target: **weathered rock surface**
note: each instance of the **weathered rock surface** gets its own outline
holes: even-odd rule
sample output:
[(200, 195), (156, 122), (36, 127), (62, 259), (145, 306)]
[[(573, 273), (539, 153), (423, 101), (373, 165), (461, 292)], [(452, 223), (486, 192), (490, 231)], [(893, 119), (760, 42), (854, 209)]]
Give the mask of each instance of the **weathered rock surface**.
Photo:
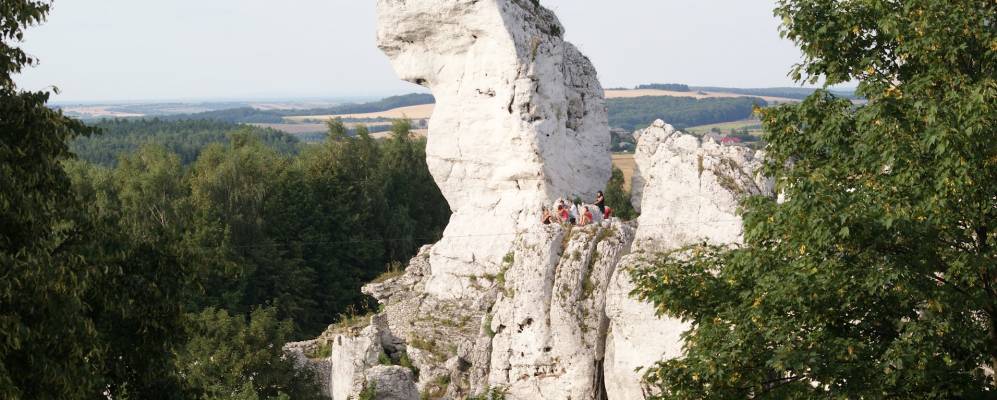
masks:
[(748, 194), (771, 192), (770, 183), (758, 176), (762, 158), (757, 152), (746, 147), (721, 145), (712, 140), (702, 142), (697, 137), (679, 132), (659, 119), (648, 128), (635, 134), (639, 139), (635, 155), (636, 169), (633, 181), (633, 204), (641, 212), (637, 246), (642, 251), (671, 250), (705, 240), (715, 244), (739, 243), (742, 232), (742, 222), (736, 211), (739, 199)]
[(365, 384), (374, 389), (376, 400), (417, 400), (421, 397), (414, 382), (414, 373), (408, 368), (397, 366), (385, 366), (381, 365), (369, 369), (366, 374), (367, 380)]
[(657, 253), (676, 250), (688, 245), (705, 242), (717, 245), (740, 243), (744, 227), (737, 210), (739, 200), (748, 195), (771, 194), (771, 183), (760, 176), (761, 155), (755, 151), (741, 146), (723, 146), (711, 140), (702, 141), (697, 137), (679, 132), (659, 119), (648, 128), (634, 134), (639, 138), (635, 158), (637, 166), (633, 187), (633, 202), (641, 211), (636, 239), (631, 254), (621, 260), (609, 288), (606, 301), (606, 313), (610, 320), (610, 331), (606, 339), (606, 386), (611, 399), (628, 399), (643, 398), (652, 392), (641, 383), (641, 375), (633, 371), (653, 366), (658, 361), (680, 357), (682, 353), (681, 334), (690, 328), (687, 323), (672, 318), (656, 316), (654, 307), (629, 296), (634, 287), (629, 271), (646, 266)]
[[(702, 241), (729, 245), (740, 240), (741, 224), (736, 212), (737, 199), (749, 193), (766, 193), (769, 185), (757, 178), (758, 155), (748, 149), (721, 146), (679, 133), (660, 121), (642, 133), (637, 158), (643, 178), (640, 199), (644, 212), (638, 222), (625, 223), (613, 218), (583, 227), (538, 224), (516, 235), (509, 251), (504, 255), (496, 273), (463, 274), (475, 295), (440, 297), (427, 288), (433, 280), (433, 246), (425, 246), (411, 262), (402, 276), (365, 286), (364, 291), (380, 301), (383, 312), (372, 318), (370, 326), (326, 335), (320, 339), (333, 344), (331, 359), (310, 361), (311, 368), (330, 370), (329, 389), (336, 400), (354, 396), (369, 382), (378, 358), (400, 364), (403, 358), (419, 371), (413, 385), (429, 398), (461, 399), (498, 387), (511, 399), (638, 399), (654, 393), (641, 383), (642, 370), (664, 359), (682, 356), (681, 334), (689, 328), (685, 322), (657, 316), (653, 307), (628, 296), (634, 287), (629, 272), (648, 264), (659, 253)], [(711, 216), (717, 223), (674, 223), (678, 221), (697, 221), (696, 215)]]
[(554, 14), (530, 0), (378, 0), (378, 43), (401, 78), (430, 88), (438, 101), (429, 125), (427, 152), (430, 169), (454, 213), (441, 241), (434, 246), (430, 255), (432, 272), (426, 291), (444, 299), (474, 296), (475, 287), (467, 275), (498, 274), (502, 260), (520, 231), (530, 228), (539, 218), (541, 206), (560, 196), (592, 198), (610, 177), (609, 133), (603, 92), (592, 64), (576, 48), (562, 39), (563, 28)]
[(617, 221), (607, 222), (564, 230), (558, 226), (522, 236), (517, 240), (514, 257), (505, 273), (505, 284), (494, 310), (490, 328), (495, 334), (493, 339), (489, 385), (507, 388), (509, 397), (519, 399), (595, 399), (602, 391), (602, 368), (604, 357), (604, 342), (608, 321), (604, 313), (606, 290), (620, 257), (627, 253), (634, 235), (633, 226)]

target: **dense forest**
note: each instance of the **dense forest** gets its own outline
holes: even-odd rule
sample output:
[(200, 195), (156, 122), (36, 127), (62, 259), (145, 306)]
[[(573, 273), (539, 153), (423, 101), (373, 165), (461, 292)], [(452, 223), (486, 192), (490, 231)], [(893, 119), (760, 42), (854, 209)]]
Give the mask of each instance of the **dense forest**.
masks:
[[(188, 301), (192, 311), (215, 307), (244, 316), (261, 305), (273, 305), (276, 317), (292, 322), (297, 339), (315, 335), (348, 310), (361, 311), (366, 305), (358, 287), (385, 271), (392, 262), (406, 262), (421, 245), (438, 239), (449, 218), (449, 208), (432, 179), (425, 164), (425, 141), (410, 139), (408, 122), (396, 122), (390, 140), (374, 141), (363, 129), (352, 138), (341, 123), (333, 122), (326, 142), (302, 148), (285, 136), (245, 129), (224, 130), (225, 124), (197, 121), (172, 123), (119, 121), (102, 124), (116, 129), (95, 137), (106, 139), (97, 144), (120, 150), (115, 163), (87, 161), (86, 157), (66, 163), (76, 194), (89, 200), (96, 214), (113, 213), (123, 230), (153, 223), (156, 229), (138, 229), (137, 235), (155, 234), (176, 241), (163, 247), (181, 246), (191, 249), (197, 280), (204, 292)], [(184, 137), (193, 138), (178, 153), (169, 146), (182, 142)], [(117, 213), (130, 207), (138, 208), (133, 215)]]
[(213, 143), (227, 143), (233, 135), (240, 134), (255, 137), (263, 144), (283, 154), (295, 155), (300, 149), (300, 141), (295, 137), (275, 130), (212, 120), (195, 120), (169, 121), (157, 118), (149, 120), (122, 119), (104, 120), (90, 125), (100, 130), (101, 134), (78, 138), (71, 142), (71, 150), (80, 158), (89, 162), (106, 166), (114, 166), (118, 161), (120, 155), (133, 153), (144, 145), (156, 144), (179, 156), (182, 164), (187, 165), (194, 162), (204, 148)]
[(608, 99), (607, 103), (609, 111), (609, 122), (610, 126), (631, 131), (645, 127), (656, 119), (662, 119), (679, 129), (693, 126), (747, 119), (752, 115), (755, 107), (763, 107), (768, 104), (763, 100), (756, 98), (719, 98), (701, 99), (678, 97), (647, 96), (645, 97)]

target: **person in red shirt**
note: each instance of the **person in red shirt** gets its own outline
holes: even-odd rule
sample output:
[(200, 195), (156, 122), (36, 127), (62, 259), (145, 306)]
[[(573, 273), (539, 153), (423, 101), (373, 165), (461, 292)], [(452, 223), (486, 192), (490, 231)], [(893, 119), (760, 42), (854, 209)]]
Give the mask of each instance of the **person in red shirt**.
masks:
[(559, 205), (558, 208), (558, 212), (561, 219), (562, 223), (566, 223), (569, 222), (570, 216), (570, 214), (568, 210), (563, 205)]

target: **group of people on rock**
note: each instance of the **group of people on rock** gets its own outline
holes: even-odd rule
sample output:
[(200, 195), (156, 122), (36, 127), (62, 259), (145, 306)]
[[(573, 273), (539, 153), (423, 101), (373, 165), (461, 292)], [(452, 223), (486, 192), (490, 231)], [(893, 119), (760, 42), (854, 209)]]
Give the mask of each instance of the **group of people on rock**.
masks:
[[(612, 209), (606, 206), (603, 192), (599, 191), (596, 196), (595, 203), (591, 205), (583, 204), (579, 201), (575, 203), (567, 202), (562, 199), (557, 201), (555, 213), (546, 206), (543, 207), (542, 222), (545, 225), (556, 223), (575, 226), (585, 226), (612, 217)], [(599, 210), (595, 215), (592, 210), (593, 207)]]

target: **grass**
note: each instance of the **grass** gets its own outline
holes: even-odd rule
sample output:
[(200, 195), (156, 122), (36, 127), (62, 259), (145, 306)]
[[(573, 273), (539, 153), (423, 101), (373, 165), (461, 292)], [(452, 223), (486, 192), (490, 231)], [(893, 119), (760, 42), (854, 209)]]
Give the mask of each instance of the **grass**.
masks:
[(425, 390), (421, 395), (421, 399), (438, 399), (445, 396), (451, 382), (449, 375), (443, 375), (436, 378)]
[(377, 397), (376, 385), (372, 383), (365, 384), (363, 389), (358, 395), (357, 400), (375, 400)]
[[(512, 288), (506, 287), (506, 274), (508, 270), (512, 265), (511, 261), (504, 263), (501, 270), (498, 275), (495, 276), (494, 281), (507, 297), (511, 298), (515, 296), (515, 290)], [(514, 256), (510, 253), (506, 255), (506, 259), (512, 260)]]
[(396, 261), (391, 263), (387, 265), (387, 271), (383, 273), (373, 280), (371, 283), (382, 283), (387, 281), (404, 275), (404, 267), (401, 263)]
[(738, 131), (744, 129), (748, 130), (748, 134), (757, 136), (763, 134), (763, 129), (760, 121), (756, 119), (748, 119), (737, 121), (697, 126), (684, 129), (688, 133), (693, 134), (698, 136), (702, 136), (715, 130), (719, 130), (719, 133), (729, 133), (733, 130)]
[(312, 350), (305, 354), (308, 358), (313, 359), (325, 359), (330, 357), (332, 352), (332, 343), (328, 341), (324, 341)]
[(418, 349), (427, 351), (435, 354), (437, 351), (437, 345), (435, 340), (428, 341), (420, 337), (416, 337), (411, 339), (408, 344), (413, 347)]
[(339, 320), (335, 325), (336, 330), (347, 330), (364, 326), (368, 324), (372, 313), (368, 313), (362, 314), (358, 313), (355, 307), (351, 305), (346, 312), (339, 315)]
[(506, 398), (507, 390), (503, 388), (489, 387), (482, 393), (476, 396), (468, 397), (468, 400), (505, 400)]
[(497, 333), (493, 331), (491, 327), (493, 319), (493, 318), (492, 314), (487, 314), (484, 319), (483, 323), (485, 332), (488, 337), (493, 338), (496, 334)]

